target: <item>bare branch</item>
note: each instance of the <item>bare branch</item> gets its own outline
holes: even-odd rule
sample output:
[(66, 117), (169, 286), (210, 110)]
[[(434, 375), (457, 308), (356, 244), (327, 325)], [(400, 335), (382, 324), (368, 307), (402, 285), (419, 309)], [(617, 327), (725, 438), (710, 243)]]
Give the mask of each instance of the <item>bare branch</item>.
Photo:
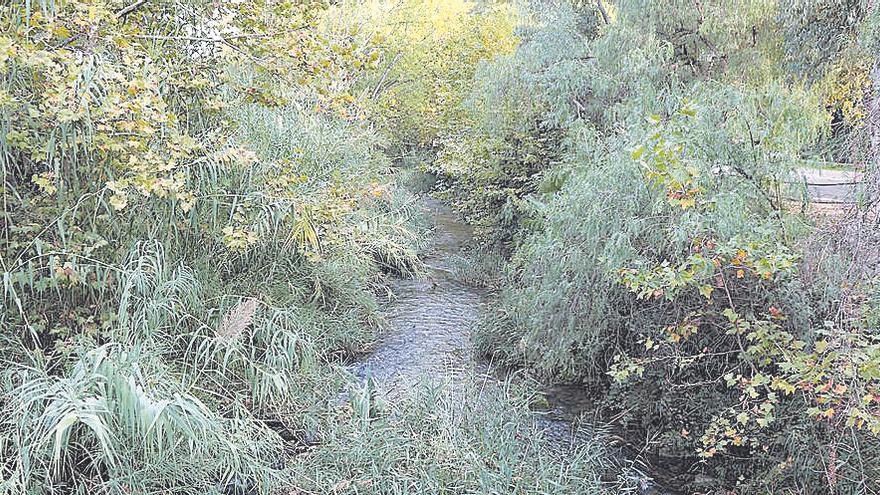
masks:
[(596, 0), (597, 7), (602, 17), (605, 24), (610, 24), (610, 19), (608, 14), (601, 0)]
[(124, 18), (124, 17), (138, 9), (142, 6), (147, 3), (148, 0), (137, 0), (132, 4), (122, 9), (116, 13), (116, 17), (120, 19)]

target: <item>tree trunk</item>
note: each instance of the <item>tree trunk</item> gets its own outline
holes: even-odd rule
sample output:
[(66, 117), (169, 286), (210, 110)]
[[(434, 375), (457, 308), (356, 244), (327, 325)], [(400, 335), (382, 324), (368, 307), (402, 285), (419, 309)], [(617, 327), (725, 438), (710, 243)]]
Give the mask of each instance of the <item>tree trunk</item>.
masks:
[[(874, 266), (868, 269), (869, 276), (880, 276), (880, 228), (880, 54), (873, 46), (872, 65), (870, 75), (871, 84), (867, 112), (867, 130), (869, 138), (869, 147), (865, 165), (864, 178), (866, 191), (867, 207), (861, 226), (863, 236), (868, 239), (865, 260), (866, 266)], [(875, 20), (880, 14), (880, 0), (869, 0), (867, 15), (870, 25), (869, 29), (880, 29)]]
[[(880, 192), (880, 53), (874, 53), (870, 75), (871, 85), (867, 111), (867, 128), (869, 135), (870, 147), (865, 166), (867, 179), (870, 183), (872, 196)], [(868, 0), (868, 18), (870, 19), (878, 14), (877, 10), (880, 6), (880, 0)], [(878, 29), (877, 25), (871, 28)], [(876, 197), (870, 198), (876, 201)]]
[(876, 203), (880, 202), (880, 167), (880, 55), (875, 55), (870, 76), (871, 80), (871, 93), (869, 101), (868, 114), (868, 128), (870, 143), (870, 147), (866, 165), (866, 180), (870, 181), (869, 185), (871, 196), (871, 200)]

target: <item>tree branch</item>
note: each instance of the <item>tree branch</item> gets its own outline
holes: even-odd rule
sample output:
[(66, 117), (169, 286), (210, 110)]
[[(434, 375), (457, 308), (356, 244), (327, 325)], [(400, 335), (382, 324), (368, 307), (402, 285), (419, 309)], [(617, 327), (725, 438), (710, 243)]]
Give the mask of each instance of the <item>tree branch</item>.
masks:
[(121, 19), (138, 9), (142, 6), (147, 3), (148, 0), (137, 0), (132, 4), (122, 9), (116, 13), (116, 18)]
[(605, 24), (610, 24), (610, 19), (608, 14), (601, 0), (596, 0), (596, 4)]

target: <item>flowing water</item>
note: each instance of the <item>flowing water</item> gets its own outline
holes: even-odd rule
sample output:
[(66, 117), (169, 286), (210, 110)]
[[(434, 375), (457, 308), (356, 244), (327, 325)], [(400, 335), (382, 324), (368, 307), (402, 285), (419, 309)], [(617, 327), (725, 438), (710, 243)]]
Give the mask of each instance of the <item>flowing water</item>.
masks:
[(449, 209), (437, 200), (425, 200), (435, 222), (433, 247), (424, 261), (428, 267), (428, 276), (421, 279), (398, 279), (392, 287), (395, 298), (387, 308), (385, 315), (392, 329), (384, 336), (375, 350), (356, 366), (355, 373), (361, 377), (370, 376), (381, 390), (405, 389), (407, 384), (424, 376), (443, 377), (473, 369), (477, 365), (471, 343), (471, 331), (489, 296), (485, 291), (460, 282), (455, 279), (451, 262), (473, 235), (471, 229), (457, 220)]
[[(456, 218), (450, 209), (437, 200), (426, 199), (425, 203), (435, 222), (433, 246), (425, 261), (430, 273), (422, 279), (398, 279), (392, 287), (394, 299), (386, 308), (386, 317), (391, 327), (373, 351), (353, 366), (353, 372), (362, 380), (370, 378), (378, 391), (389, 397), (402, 393), (424, 377), (454, 382), (462, 377), (500, 382), (498, 378), (489, 374), (489, 367), (475, 355), (471, 338), (472, 330), (492, 294), (487, 291), (462, 282), (455, 277), (453, 263), (472, 236), (472, 230)], [(569, 446), (589, 440), (590, 430), (574, 426), (578, 414), (588, 409), (589, 399), (585, 394), (566, 387), (554, 387), (545, 392), (552, 410), (538, 418), (549, 442), (557, 446)], [(643, 495), (661, 493), (634, 465), (632, 471)]]

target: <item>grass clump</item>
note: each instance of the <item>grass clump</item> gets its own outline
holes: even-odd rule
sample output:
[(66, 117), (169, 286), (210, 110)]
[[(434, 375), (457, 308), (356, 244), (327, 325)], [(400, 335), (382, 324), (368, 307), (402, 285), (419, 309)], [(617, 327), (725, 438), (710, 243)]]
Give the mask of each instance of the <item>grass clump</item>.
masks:
[(331, 486), (341, 493), (432, 494), (570, 493), (587, 494), (619, 493), (620, 484), (604, 481), (618, 469), (605, 450), (603, 437), (597, 434), (589, 441), (561, 451), (529, 409), (530, 393), (467, 376), (464, 385), (423, 381), (407, 394), (386, 400), (374, 393), (369, 385), (352, 391), (349, 403), (328, 419), (328, 434), (322, 445), (303, 455), (306, 460), (296, 467), (294, 476), (305, 490), (314, 490)]

